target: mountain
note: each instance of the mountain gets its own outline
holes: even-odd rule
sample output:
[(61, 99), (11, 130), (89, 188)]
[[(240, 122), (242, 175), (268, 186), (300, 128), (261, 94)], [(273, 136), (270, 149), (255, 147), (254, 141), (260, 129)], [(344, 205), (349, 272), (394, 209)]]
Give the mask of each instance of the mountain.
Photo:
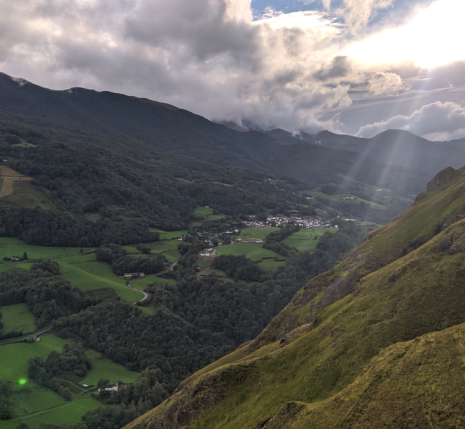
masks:
[(303, 134), (299, 136), (295, 136), (283, 130), (273, 130), (266, 133), (284, 144), (295, 144), (304, 143), (320, 145), (329, 148), (359, 153), (363, 159), (369, 158), (385, 165), (399, 167), (426, 174), (430, 177), (448, 166), (459, 168), (465, 163), (465, 139), (443, 142), (433, 142), (415, 135), (407, 131), (397, 130), (387, 130), (371, 138), (362, 138), (346, 135), (337, 134), (327, 131), (320, 132), (316, 135)]
[(273, 137), (257, 131), (239, 132), (184, 110), (166, 104), (108, 92), (100, 92), (78, 88), (61, 91), (54, 91), (0, 73), (0, 114), (11, 120), (27, 125), (69, 134), (74, 137), (87, 133), (96, 133), (107, 138), (124, 142), (130, 147), (139, 146), (162, 152), (174, 153), (220, 166), (247, 169), (277, 176), (286, 176), (314, 185), (341, 181), (341, 175), (348, 175), (361, 182), (394, 190), (405, 195), (418, 192), (426, 186), (427, 178), (423, 172), (415, 172), (395, 166), (387, 166), (382, 163), (366, 158), (355, 152), (302, 143), (285, 147)]
[(418, 197), (412, 207), (388, 225), (370, 233), (358, 247), (346, 254), (334, 268), (310, 280), (256, 338), (184, 381), (172, 396), (152, 411), (133, 422), (127, 428), (238, 428), (394, 427), (460, 427), (465, 421), (465, 394), (460, 384), (464, 376), (465, 340), (465, 290), (463, 286), (465, 255), (465, 167), (458, 170), (448, 168), (438, 173)]

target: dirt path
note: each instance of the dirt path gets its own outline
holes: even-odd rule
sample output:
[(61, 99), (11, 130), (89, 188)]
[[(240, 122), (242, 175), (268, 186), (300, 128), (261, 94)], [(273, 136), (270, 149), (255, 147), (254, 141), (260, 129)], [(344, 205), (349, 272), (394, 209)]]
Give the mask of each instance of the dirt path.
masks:
[(2, 186), (0, 190), (0, 198), (2, 198), (12, 194), (14, 190), (13, 185), (15, 181), (31, 181), (32, 178), (23, 175), (9, 168), (4, 166), (0, 166), (0, 175), (3, 180)]

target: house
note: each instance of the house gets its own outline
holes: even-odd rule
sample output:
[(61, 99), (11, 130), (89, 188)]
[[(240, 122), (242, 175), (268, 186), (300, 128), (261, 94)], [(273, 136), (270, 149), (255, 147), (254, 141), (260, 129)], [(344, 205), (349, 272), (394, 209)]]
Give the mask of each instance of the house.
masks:
[(137, 273), (124, 273), (124, 277), (129, 277), (133, 278), (138, 277), (145, 277), (145, 273), (139, 273), (135, 272)]
[(20, 259), (20, 257), (18, 256), (13, 256), (12, 255), (11, 260), (15, 261), (19, 261)]
[(110, 384), (105, 386), (105, 390), (108, 391), (118, 391), (118, 383), (114, 383), (116, 384)]

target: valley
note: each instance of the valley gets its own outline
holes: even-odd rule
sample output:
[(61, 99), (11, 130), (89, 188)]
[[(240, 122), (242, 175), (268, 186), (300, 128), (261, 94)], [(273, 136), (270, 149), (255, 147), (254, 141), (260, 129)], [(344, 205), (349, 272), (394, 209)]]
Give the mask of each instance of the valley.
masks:
[[(2, 184), (0, 200), (0, 358), (0, 415), (2, 427), (41, 429), (91, 429), (129, 427), (318, 427), (331, 409), (333, 426), (369, 420), (375, 415), (399, 417), (389, 408), (380, 412), (377, 400), (363, 392), (389, 396), (401, 387), (379, 373), (409, 371), (413, 384), (419, 375), (411, 366), (425, 357), (423, 343), (437, 337), (448, 343), (461, 336), (457, 326), (464, 323), (460, 286), (463, 203), (463, 170), (447, 169), (432, 180), (428, 173), (454, 157), (460, 158), (458, 143), (437, 162), (423, 153), (424, 170), (387, 154), (379, 155), (379, 143), (336, 144), (345, 138), (319, 134), (320, 142), (297, 140), (259, 131), (238, 132), (172, 106), (117, 94), (84, 90), (53, 91), (28, 83), (20, 86), (8, 76), (0, 74), (0, 169)], [(437, 396), (426, 399), (442, 412)], [(411, 155), (423, 150), (415, 138)], [(444, 293), (434, 294), (439, 283)]]

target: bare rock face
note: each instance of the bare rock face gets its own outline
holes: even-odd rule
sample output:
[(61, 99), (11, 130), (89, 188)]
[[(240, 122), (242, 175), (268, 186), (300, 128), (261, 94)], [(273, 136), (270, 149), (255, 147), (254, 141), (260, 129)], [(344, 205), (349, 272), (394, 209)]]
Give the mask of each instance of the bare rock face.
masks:
[(458, 175), (458, 171), (451, 167), (447, 167), (447, 168), (439, 172), (427, 185), (427, 190), (428, 192), (432, 192), (438, 188), (449, 183), (450, 182)]

